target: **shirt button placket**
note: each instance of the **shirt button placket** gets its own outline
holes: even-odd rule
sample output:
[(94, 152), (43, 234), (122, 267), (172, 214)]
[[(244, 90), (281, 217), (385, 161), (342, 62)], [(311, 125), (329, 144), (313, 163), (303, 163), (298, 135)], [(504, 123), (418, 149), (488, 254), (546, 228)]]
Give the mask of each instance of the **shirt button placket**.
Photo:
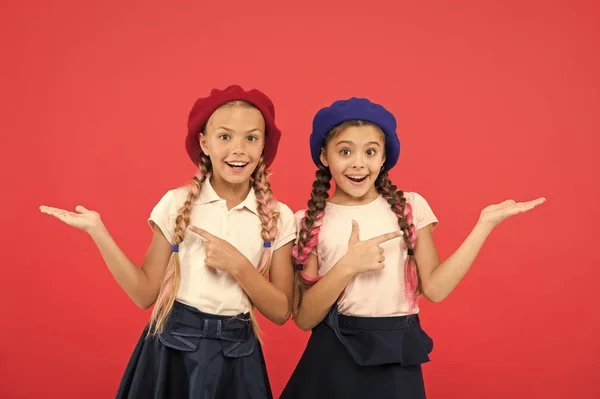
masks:
[(223, 223), (222, 228), (223, 236), (226, 241), (231, 242), (230, 237), (229, 228), (228, 228), (230, 213), (227, 208), (226, 201), (224, 204), (225, 217), (223, 219)]

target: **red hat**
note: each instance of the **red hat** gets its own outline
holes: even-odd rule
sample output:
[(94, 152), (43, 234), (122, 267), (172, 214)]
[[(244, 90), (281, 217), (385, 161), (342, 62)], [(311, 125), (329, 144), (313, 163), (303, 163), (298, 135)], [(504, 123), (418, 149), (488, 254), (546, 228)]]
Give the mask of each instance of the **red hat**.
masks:
[(198, 135), (204, 128), (209, 118), (216, 109), (222, 105), (229, 102), (239, 100), (245, 101), (255, 106), (261, 113), (265, 121), (266, 130), (265, 135), (265, 144), (263, 152), (265, 164), (268, 168), (275, 158), (281, 134), (274, 121), (275, 116), (273, 103), (266, 95), (255, 89), (248, 91), (244, 91), (239, 85), (232, 85), (223, 90), (213, 89), (208, 97), (198, 99), (190, 112), (188, 122), (188, 133), (186, 139), (186, 149), (191, 159), (195, 165), (199, 165), (199, 155), (201, 151)]

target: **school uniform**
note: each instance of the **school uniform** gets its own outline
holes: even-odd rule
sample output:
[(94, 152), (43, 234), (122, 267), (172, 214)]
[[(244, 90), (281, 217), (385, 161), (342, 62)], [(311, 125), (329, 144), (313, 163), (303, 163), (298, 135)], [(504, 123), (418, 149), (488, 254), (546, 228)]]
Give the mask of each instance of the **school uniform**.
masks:
[[(304, 353), (282, 394), (281, 399), (390, 398), (403, 398), (416, 399), (425, 398), (425, 393), (421, 365), (429, 360), (429, 354), (433, 347), (433, 341), (421, 327), (418, 307), (411, 309), (405, 296), (404, 265), (408, 250), (399, 237), (381, 244), (385, 252), (385, 267), (381, 270), (358, 274), (347, 286), (324, 320), (314, 328)], [(366, 240), (398, 229), (397, 218), (384, 198), (380, 196), (368, 204), (357, 206), (344, 206), (327, 203), (315, 253), (319, 264), (318, 275), (323, 277), (347, 251), (352, 219), (358, 221), (360, 240)], [(417, 193), (404, 193), (413, 210), (413, 222), (417, 230), (431, 224), (437, 225), (438, 221), (425, 199)], [(295, 214), (298, 221), (304, 216), (304, 210)]]
[[(116, 397), (120, 399), (145, 398), (198, 398), (202, 399), (217, 398), (264, 399), (272, 396), (262, 350), (249, 321), (250, 301), (240, 285), (229, 273), (206, 266), (203, 239), (194, 233), (186, 230), (184, 240), (179, 246), (181, 278), (173, 309), (162, 333), (154, 337), (147, 337), (147, 326), (136, 346), (125, 372)], [(263, 244), (255, 194), (252, 189), (243, 202), (228, 211), (225, 199), (218, 197), (207, 178), (193, 208), (190, 223), (232, 244), (257, 268), (263, 249)], [(176, 217), (188, 194), (188, 187), (168, 191), (153, 209), (149, 218), (150, 225), (159, 227), (166, 238), (172, 244)], [(274, 251), (296, 238), (296, 226), (293, 213), (285, 204), (277, 203), (276, 210), (279, 214), (277, 237), (272, 245)]]

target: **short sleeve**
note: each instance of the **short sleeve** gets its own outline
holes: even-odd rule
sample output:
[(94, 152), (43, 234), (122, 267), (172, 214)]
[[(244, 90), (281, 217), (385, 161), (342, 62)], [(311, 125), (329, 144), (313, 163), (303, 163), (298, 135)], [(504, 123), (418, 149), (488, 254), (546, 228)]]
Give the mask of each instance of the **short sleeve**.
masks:
[(151, 212), (148, 221), (151, 228), (154, 228), (154, 224), (158, 226), (169, 243), (173, 244), (173, 236), (175, 221), (177, 213), (175, 202), (175, 194), (173, 190), (167, 192), (155, 206)]
[(411, 197), (407, 198), (411, 204), (413, 212), (413, 222), (417, 230), (421, 229), (433, 223), (433, 229), (438, 225), (438, 220), (427, 201), (419, 193), (411, 193)]
[(296, 239), (297, 230), (293, 212), (291, 210), (288, 206), (282, 203), (278, 203), (279, 209), (278, 231), (273, 250), (274, 251), (288, 243)]

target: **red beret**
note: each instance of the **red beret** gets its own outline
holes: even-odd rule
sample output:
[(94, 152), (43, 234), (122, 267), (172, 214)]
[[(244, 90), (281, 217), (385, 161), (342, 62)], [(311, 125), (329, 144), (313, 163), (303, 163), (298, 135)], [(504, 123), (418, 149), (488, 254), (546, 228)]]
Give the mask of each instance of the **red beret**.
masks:
[(249, 103), (256, 107), (261, 113), (265, 121), (266, 130), (265, 135), (265, 145), (263, 153), (266, 166), (269, 167), (275, 158), (281, 134), (274, 121), (275, 116), (273, 103), (265, 94), (255, 89), (248, 91), (244, 91), (239, 85), (232, 85), (223, 90), (213, 89), (208, 97), (198, 99), (190, 112), (188, 122), (188, 133), (186, 139), (186, 149), (191, 159), (195, 165), (199, 165), (199, 155), (201, 151), (198, 137), (199, 133), (203, 130), (209, 118), (216, 109), (222, 105), (232, 101), (241, 100)]

